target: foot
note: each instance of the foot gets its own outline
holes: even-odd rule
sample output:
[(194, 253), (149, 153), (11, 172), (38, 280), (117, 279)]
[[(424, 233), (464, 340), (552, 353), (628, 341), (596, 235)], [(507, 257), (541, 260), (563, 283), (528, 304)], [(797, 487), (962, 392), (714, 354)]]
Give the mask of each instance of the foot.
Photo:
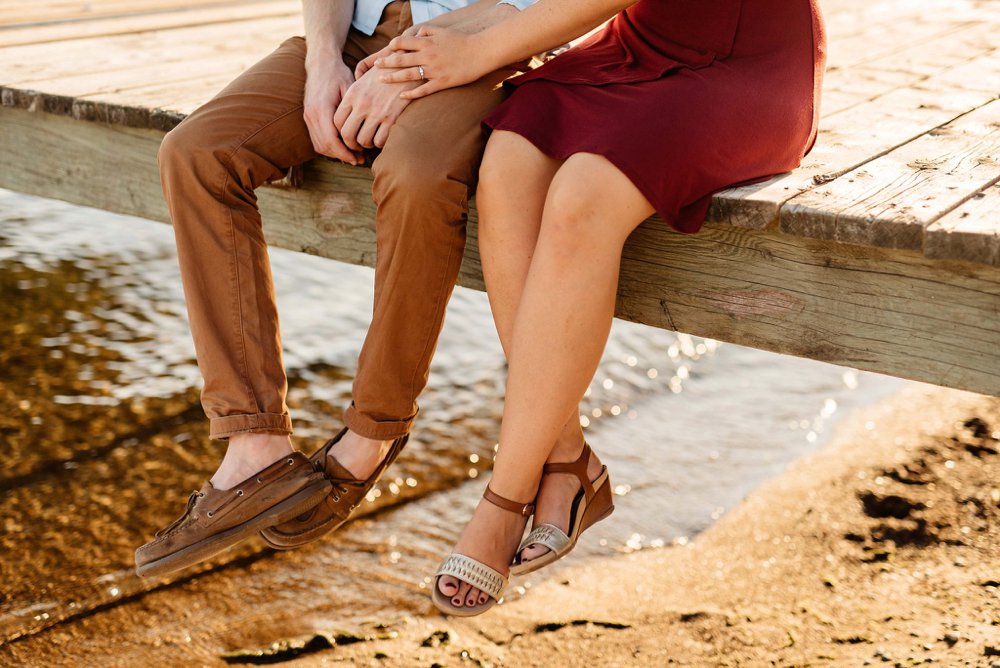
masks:
[(251, 477), (280, 459), (294, 452), (289, 436), (259, 433), (241, 433), (229, 438), (227, 450), (219, 467), (210, 480), (213, 487), (218, 490), (228, 490)]
[(366, 438), (348, 430), (346, 434), (328, 450), (328, 456), (332, 457), (358, 480), (365, 480), (369, 478), (388, 453), (394, 441), (390, 440), (378, 440)]
[[(563, 474), (552, 474), (543, 476), (536, 499), (536, 506), (532, 527), (542, 524), (551, 524), (568, 534), (572, 503), (581, 489), (581, 483), (575, 475)], [(546, 463), (571, 462), (580, 457), (584, 442), (582, 433), (577, 432), (562, 435)], [(544, 555), (550, 550), (547, 546), (533, 544), (526, 547), (520, 553), (520, 562), (526, 562)], [(588, 464), (588, 476), (591, 481), (595, 480), (601, 473), (603, 466), (596, 454), (592, 451)]]
[[(453, 551), (477, 560), (505, 575), (509, 573), (510, 565), (524, 531), (526, 517), (502, 509), (481, 498), (472, 518), (465, 528)], [(486, 603), (491, 597), (484, 592), (451, 576), (440, 576), (436, 585), (441, 593), (450, 598), (453, 605), (457, 607), (470, 607)]]

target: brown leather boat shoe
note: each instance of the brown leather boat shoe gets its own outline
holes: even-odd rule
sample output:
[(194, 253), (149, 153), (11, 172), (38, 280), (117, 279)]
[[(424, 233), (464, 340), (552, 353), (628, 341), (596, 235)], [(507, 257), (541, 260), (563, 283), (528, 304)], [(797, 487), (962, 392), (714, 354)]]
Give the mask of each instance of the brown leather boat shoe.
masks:
[(301, 514), (327, 497), (330, 491), (330, 483), (301, 452), (295, 452), (270, 465), (250, 478), (228, 490), (217, 490), (208, 480), (200, 490), (192, 493), (182, 516), (166, 528), (156, 533), (154, 540), (138, 548), (135, 555), (136, 573), (141, 576), (157, 576), (196, 564), (229, 548), (264, 528), (284, 522)]
[(347, 433), (346, 428), (321, 447), (310, 459), (316, 470), (323, 472), (333, 486), (326, 498), (313, 508), (289, 521), (261, 530), (261, 535), (270, 546), (284, 550), (296, 548), (319, 538), (343, 525), (383, 473), (396, 459), (408, 439), (408, 434), (396, 439), (383, 460), (368, 479), (362, 480), (357, 479), (333, 457), (328, 455), (329, 449)]

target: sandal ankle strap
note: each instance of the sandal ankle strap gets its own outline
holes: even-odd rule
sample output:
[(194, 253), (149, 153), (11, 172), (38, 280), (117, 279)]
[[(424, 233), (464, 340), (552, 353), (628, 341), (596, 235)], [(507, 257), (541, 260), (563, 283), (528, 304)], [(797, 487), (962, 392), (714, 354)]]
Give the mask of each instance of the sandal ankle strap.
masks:
[(543, 467), (543, 476), (548, 474), (559, 473), (563, 473), (575, 475), (579, 480), (584, 491), (588, 503), (596, 493), (588, 474), (588, 469), (591, 452), (591, 449), (588, 443), (584, 441), (583, 449), (577, 460), (570, 462), (566, 462), (546, 463)]
[(483, 494), (483, 498), (499, 508), (527, 517), (534, 513), (534, 502), (524, 504), (511, 500), (497, 494), (490, 489), (488, 484)]

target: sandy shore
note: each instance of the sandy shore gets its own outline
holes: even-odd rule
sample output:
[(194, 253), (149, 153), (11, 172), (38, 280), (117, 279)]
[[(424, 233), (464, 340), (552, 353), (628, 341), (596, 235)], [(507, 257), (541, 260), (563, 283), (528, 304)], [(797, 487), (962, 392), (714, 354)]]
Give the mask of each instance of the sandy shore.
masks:
[[(1000, 400), (918, 385), (866, 410), (844, 425), (830, 444), (757, 491), (691, 544), (650, 550), (563, 568), (547, 581), (483, 617), (465, 621), (434, 616), (376, 621), (359, 635), (321, 636), (291, 642), (292, 651), (277, 652), (295, 665), (469, 666), (758, 666), (844, 666), (889, 665), (1000, 666)], [(280, 658), (245, 655), (227, 658), (236, 663)]]
[[(571, 558), (512, 587), (511, 599), (486, 615), (466, 621), (437, 616), (423, 590), (391, 574), (394, 567), (376, 552), (351, 551), (346, 544), (383, 531), (377, 523), (360, 522), (337, 542), (356, 562), (320, 550), (286, 553), (183, 581), (0, 647), (0, 665), (48, 666), (229, 665), (262, 664), (368, 666), (908, 666), (923, 665), (1000, 667), (1000, 399), (916, 384), (846, 419), (823, 449), (759, 488), (693, 542), (600, 559)], [(409, 572), (429, 572), (449, 543), (436, 535), (429, 541), (415, 524), (407, 554), (413, 553)], [(369, 594), (397, 596), (378, 617), (341, 629), (366, 594), (364, 582), (383, 583)], [(327, 607), (320, 606), (308, 583), (334, 589)], [(261, 575), (294, 569), (296, 586)], [(467, 508), (436, 508), (458, 526)], [(453, 498), (446, 493), (426, 500), (437, 507)], [(268, 648), (252, 645), (288, 637)]]

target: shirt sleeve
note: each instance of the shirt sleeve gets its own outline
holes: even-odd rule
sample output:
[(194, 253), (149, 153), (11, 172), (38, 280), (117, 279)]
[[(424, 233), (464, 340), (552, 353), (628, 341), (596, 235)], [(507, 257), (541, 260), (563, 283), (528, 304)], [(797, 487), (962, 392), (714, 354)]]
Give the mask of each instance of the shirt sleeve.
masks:
[(499, 0), (498, 4), (506, 4), (511, 5), (522, 11), (534, 4), (538, 0)]

